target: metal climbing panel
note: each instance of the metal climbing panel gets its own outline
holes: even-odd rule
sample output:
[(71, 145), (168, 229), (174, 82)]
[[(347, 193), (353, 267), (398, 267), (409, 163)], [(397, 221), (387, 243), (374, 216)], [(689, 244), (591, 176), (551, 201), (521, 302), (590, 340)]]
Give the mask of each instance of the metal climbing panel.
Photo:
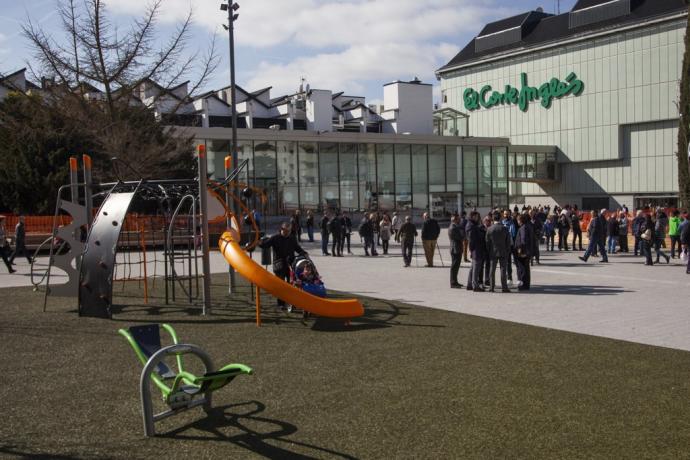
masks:
[(136, 193), (135, 190), (130, 192), (119, 192), (112, 191), (102, 205), (91, 228), (82, 259), (79, 286), (79, 315), (103, 318), (111, 318), (113, 277), (117, 250), (117, 244), (128, 209)]

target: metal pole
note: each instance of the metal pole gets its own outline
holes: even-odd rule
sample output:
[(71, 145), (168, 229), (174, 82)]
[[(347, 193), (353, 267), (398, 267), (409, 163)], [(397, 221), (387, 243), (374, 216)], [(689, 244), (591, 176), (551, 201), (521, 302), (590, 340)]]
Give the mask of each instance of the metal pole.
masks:
[[(232, 265), (228, 264), (229, 268), (228, 287), (228, 294), (232, 294), (235, 284), (235, 272)], [(233, 169), (232, 164), (233, 160), (232, 156), (226, 156), (224, 160), (225, 178), (228, 179)], [(225, 201), (229, 208), (234, 214), (235, 206), (234, 200), (231, 199), (229, 189), (230, 185), (228, 183), (225, 188)], [(226, 218), (226, 225), (229, 230), (231, 227), (231, 220), (229, 214)], [(233, 106), (233, 113), (234, 111), (234, 103)], [(239, 232), (242, 229), (238, 229)]]
[(84, 154), (82, 157), (84, 172), (84, 183), (85, 199), (86, 217), (87, 227), (91, 227), (92, 222), (93, 218), (93, 203), (92, 180), (92, 161), (89, 155)]
[[(237, 121), (236, 100), (235, 67), (234, 54), (234, 27), (233, 8), (229, 3), (228, 12), (229, 42), (230, 76), (231, 76), (231, 106), (232, 128), (232, 148), (231, 152), (233, 169), (238, 167)], [(234, 205), (232, 209), (236, 209)]]
[(78, 165), (76, 157), (70, 157), (69, 161), (70, 179), (71, 201), (76, 204), (80, 203), (79, 202), (78, 185)]
[(210, 278), (209, 230), (208, 221), (207, 184), (207, 162), (205, 145), (201, 144), (197, 146), (198, 158), (199, 186), (201, 220), (202, 230), (202, 255), (203, 277), (203, 315), (210, 314), (211, 307)]

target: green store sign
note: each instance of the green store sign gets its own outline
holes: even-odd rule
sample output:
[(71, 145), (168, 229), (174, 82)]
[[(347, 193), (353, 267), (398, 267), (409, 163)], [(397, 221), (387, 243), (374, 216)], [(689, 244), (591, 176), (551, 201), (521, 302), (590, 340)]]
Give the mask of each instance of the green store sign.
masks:
[(478, 91), (472, 88), (466, 89), (463, 94), (464, 105), (466, 109), (472, 111), (481, 108), (490, 108), (500, 104), (517, 104), (522, 112), (527, 112), (529, 103), (539, 99), (543, 108), (549, 108), (554, 98), (558, 99), (571, 94), (578, 97), (584, 90), (584, 83), (578, 79), (575, 73), (571, 72), (564, 81), (554, 78), (538, 87), (532, 87), (527, 84), (527, 73), (521, 73), (521, 89), (506, 84), (503, 93), (493, 90), (492, 85), (485, 85)]

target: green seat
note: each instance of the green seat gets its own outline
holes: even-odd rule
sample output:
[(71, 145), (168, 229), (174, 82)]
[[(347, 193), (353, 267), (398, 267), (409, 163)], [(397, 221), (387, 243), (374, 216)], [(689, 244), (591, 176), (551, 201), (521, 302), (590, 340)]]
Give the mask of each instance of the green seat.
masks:
[[(214, 371), (211, 359), (201, 348), (192, 344), (180, 344), (173, 328), (167, 324), (160, 325), (169, 334), (172, 344), (165, 347), (161, 347), (160, 328), (157, 323), (121, 329), (117, 331), (126, 338), (144, 367), (141, 374), (140, 385), (145, 436), (155, 436), (155, 422), (184, 410), (201, 405), (207, 413), (211, 408), (211, 393), (227, 385), (238, 376), (244, 374), (252, 374), (252, 368), (242, 364), (228, 364)], [(203, 375), (197, 377), (184, 369), (183, 358), (184, 354), (194, 354), (204, 363), (205, 371)], [(164, 412), (153, 414), (150, 390), (151, 381), (160, 389), (164, 401), (170, 408)], [(171, 355), (176, 357), (177, 372), (175, 372), (163, 361), (165, 357)]]

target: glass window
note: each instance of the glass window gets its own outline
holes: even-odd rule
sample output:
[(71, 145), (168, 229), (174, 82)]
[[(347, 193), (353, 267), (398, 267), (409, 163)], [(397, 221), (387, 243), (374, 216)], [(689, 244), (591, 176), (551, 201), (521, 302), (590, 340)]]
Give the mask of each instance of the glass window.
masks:
[(302, 207), (315, 208), (319, 203), (319, 176), (318, 161), (317, 144), (313, 142), (298, 142), (298, 154), (300, 203)]
[(429, 192), (441, 192), (445, 191), (445, 150), (444, 146), (434, 145), (429, 145), (428, 158)]
[(526, 177), (531, 179), (535, 177), (536, 169), (536, 153), (527, 153), (526, 156)]
[(446, 146), (446, 183), (447, 191), (462, 191), (462, 146)]
[(545, 153), (536, 153), (536, 176), (539, 178), (546, 178), (548, 174), (547, 170), (546, 155)]
[(416, 209), (428, 209), (428, 194), (427, 171), (427, 145), (411, 145), (412, 163), (412, 179), (413, 207)]
[(254, 164), (255, 178), (276, 178), (276, 145), (274, 142), (260, 141), (255, 141), (254, 146)]
[(410, 146), (405, 144), (395, 144), (394, 148), (395, 154), (395, 194), (396, 192), (395, 203), (396, 209), (401, 210), (406, 210), (412, 208), (412, 186), (411, 169)]
[(379, 144), (376, 146), (377, 170), (378, 208), (382, 210), (392, 210), (394, 207), (394, 152), (393, 145), (389, 144)]
[(493, 172), (492, 177), (492, 206), (507, 207), (508, 203), (508, 185), (506, 173), (507, 148), (503, 147), (492, 147), (492, 168)]
[(282, 213), (299, 207), (298, 171), (296, 147), (296, 143), (287, 141), (277, 141), (277, 160), (278, 182), (279, 189), (278, 192), (278, 202), (279, 208)]
[(463, 162), (464, 194), (466, 205), (468, 207), (473, 207), (478, 206), (478, 200), (477, 196), (478, 192), (477, 167), (477, 147), (473, 146), (470, 147), (466, 146), (463, 149)]
[(225, 156), (229, 155), (230, 151), (230, 141), (226, 140), (209, 140), (206, 142), (207, 158), (208, 166), (207, 170), (211, 178), (217, 180), (222, 180), (225, 176), (224, 162)]
[(479, 166), (478, 187), (478, 207), (489, 207), (492, 205), (491, 200), (491, 147), (480, 147), (478, 151)]
[(525, 153), (515, 153), (515, 178), (526, 178), (525, 163)]
[(322, 203), (328, 207), (340, 208), (339, 197), (339, 184), (338, 161), (338, 143), (319, 143), (319, 165)]
[(376, 165), (375, 144), (360, 144), (358, 151), (358, 165), (359, 187), (360, 209), (370, 210), (376, 209), (377, 203), (376, 172)]
[(249, 160), (238, 177), (238, 181), (253, 184), (254, 178), (253, 146), (252, 141), (238, 141), (238, 166), (245, 160)]
[(339, 159), (340, 194), (341, 208), (350, 211), (358, 209), (357, 167), (357, 144), (340, 144)]

